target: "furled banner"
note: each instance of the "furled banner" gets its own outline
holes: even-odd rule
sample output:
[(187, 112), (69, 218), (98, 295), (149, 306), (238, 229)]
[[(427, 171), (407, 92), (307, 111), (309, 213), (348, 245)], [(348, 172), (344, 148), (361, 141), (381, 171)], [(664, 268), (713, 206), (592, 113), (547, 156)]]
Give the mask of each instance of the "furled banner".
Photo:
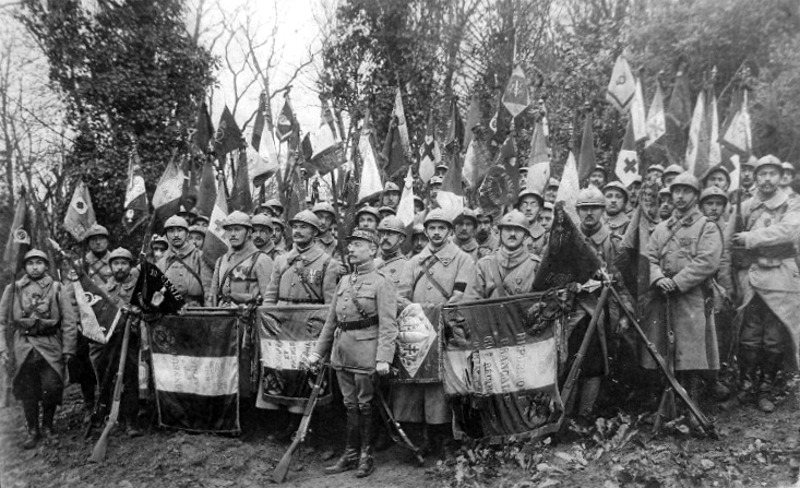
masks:
[(498, 442), (512, 436), (536, 438), (556, 431), (564, 407), (557, 387), (560, 358), (566, 355), (563, 324), (571, 306), (572, 296), (565, 291), (538, 293), (460, 303), (443, 307), (441, 317), (443, 340), (442, 365), (444, 388), (453, 406), (456, 436)]
[(393, 362), (399, 373), (391, 380), (400, 383), (436, 383), (441, 382), (441, 340), (439, 332), (440, 324), (441, 304), (419, 304), (413, 303), (402, 311), (398, 318), (397, 351)]
[[(258, 328), (262, 371), (258, 387), (256, 407), (266, 409), (276, 409), (280, 406), (287, 406), (291, 412), (302, 413), (313, 384), (313, 373), (305, 370), (302, 365), (312, 352), (329, 312), (329, 305), (319, 305), (304, 304), (283, 306), (267, 305), (259, 308), (256, 323)], [(318, 404), (330, 403), (332, 397), (329, 384), (323, 384), (323, 389), (318, 400)]]
[(149, 327), (154, 381), (160, 426), (198, 432), (240, 433), (239, 412), (239, 363), (238, 342), (239, 322), (234, 314), (216, 314), (194, 313), (190, 314), (163, 316)]

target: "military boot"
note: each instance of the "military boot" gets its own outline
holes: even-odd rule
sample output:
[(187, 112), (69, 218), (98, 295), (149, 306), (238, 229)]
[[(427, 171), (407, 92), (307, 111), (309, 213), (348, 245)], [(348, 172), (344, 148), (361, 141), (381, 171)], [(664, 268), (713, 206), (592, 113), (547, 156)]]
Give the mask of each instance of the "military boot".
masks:
[(39, 423), (39, 405), (37, 400), (25, 400), (23, 403), (23, 408), (26, 420), (27, 428), (26, 436), (22, 444), (23, 449), (31, 449), (35, 447), (40, 438)]
[(779, 352), (765, 352), (762, 364), (762, 371), (761, 380), (758, 387), (758, 406), (761, 411), (765, 413), (772, 413), (775, 409), (775, 405), (772, 399), (772, 396), (775, 385), (777, 375), (783, 359), (783, 354)]
[(345, 451), (333, 466), (325, 467), (325, 474), (335, 474), (355, 469), (359, 466), (359, 447), (360, 439), (359, 424), (360, 414), (358, 408), (347, 406), (347, 412), (346, 435), (346, 444)]
[(593, 414), (596, 401), (600, 391), (602, 377), (591, 377), (583, 380), (580, 392), (580, 400), (578, 406), (577, 416), (581, 419), (590, 422)]
[(748, 403), (752, 402), (754, 398), (756, 377), (755, 374), (758, 362), (760, 352), (757, 348), (741, 347), (738, 355), (739, 375), (739, 391), (737, 397), (741, 403)]
[(361, 478), (369, 476), (374, 470), (374, 461), (372, 455), (372, 434), (373, 426), (372, 411), (371, 406), (360, 410), (360, 434), (361, 444), (360, 457), (358, 463), (358, 469), (356, 473), (356, 477)]
[(53, 444), (58, 442), (53, 433), (53, 420), (57, 406), (53, 404), (54, 405), (43, 405), (42, 412), (42, 417), (41, 438), (45, 440), (47, 444)]

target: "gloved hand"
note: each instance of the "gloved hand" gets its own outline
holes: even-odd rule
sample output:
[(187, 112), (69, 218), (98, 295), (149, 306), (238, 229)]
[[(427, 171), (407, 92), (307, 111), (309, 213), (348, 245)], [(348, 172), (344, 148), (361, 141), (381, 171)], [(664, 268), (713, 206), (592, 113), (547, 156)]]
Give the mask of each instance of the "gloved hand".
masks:
[(384, 376), (388, 374), (390, 370), (389, 364), (387, 362), (383, 361), (378, 361), (376, 365), (376, 371), (380, 376)]

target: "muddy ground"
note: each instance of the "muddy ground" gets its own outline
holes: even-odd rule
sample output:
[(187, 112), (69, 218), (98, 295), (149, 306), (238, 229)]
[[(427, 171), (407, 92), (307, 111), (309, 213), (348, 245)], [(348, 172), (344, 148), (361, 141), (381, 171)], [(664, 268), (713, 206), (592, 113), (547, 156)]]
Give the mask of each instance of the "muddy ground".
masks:
[[(800, 418), (794, 397), (781, 398), (776, 412), (768, 415), (757, 412), (754, 407), (730, 402), (726, 410), (716, 407), (707, 409), (717, 425), (721, 440), (699, 439), (683, 433), (680, 424), (671, 433), (653, 437), (645, 414), (606, 411), (606, 416), (585, 430), (576, 426), (558, 439), (490, 448), (479, 445), (463, 446), (460, 458), (446, 463), (429, 456), (423, 468), (414, 467), (408, 452), (394, 446), (376, 455), (377, 470), (371, 477), (358, 481), (351, 472), (327, 477), (321, 472), (333, 450), (341, 448), (343, 425), (339, 419), (322, 418), (315, 426), (315, 440), (297, 458), (286, 485), (302, 487), (395, 487), (480, 486), (507, 487), (670, 487), (674, 486), (745, 487), (794, 486), (800, 464)], [(96, 465), (87, 462), (94, 440), (83, 440), (84, 428), (78, 390), (73, 386), (67, 390), (65, 402), (56, 416), (58, 442), (24, 451), (19, 446), (24, 436), (24, 421), (20, 405), (0, 409), (0, 485), (11, 488), (44, 487), (261, 487), (271, 485), (270, 474), (287, 446), (267, 439), (270, 431), (286, 419), (263, 414), (255, 420), (261, 425), (240, 437), (188, 434), (183, 432), (153, 429), (142, 437), (130, 439), (120, 434), (113, 435), (105, 464)], [(336, 415), (322, 411), (320, 417)]]

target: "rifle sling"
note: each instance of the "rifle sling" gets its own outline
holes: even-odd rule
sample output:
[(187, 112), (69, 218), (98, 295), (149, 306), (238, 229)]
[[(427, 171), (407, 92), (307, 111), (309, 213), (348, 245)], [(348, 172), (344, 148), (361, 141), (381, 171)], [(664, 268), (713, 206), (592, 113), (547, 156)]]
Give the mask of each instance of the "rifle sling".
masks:
[(448, 293), (445, 289), (433, 276), (430, 269), (434, 266), (439, 259), (432, 255), (427, 259), (422, 271), (415, 280), (414, 287), (422, 277), (423, 275), (427, 276), (428, 280), (437, 290), (444, 297), (448, 300), (452, 297), (452, 293)]

